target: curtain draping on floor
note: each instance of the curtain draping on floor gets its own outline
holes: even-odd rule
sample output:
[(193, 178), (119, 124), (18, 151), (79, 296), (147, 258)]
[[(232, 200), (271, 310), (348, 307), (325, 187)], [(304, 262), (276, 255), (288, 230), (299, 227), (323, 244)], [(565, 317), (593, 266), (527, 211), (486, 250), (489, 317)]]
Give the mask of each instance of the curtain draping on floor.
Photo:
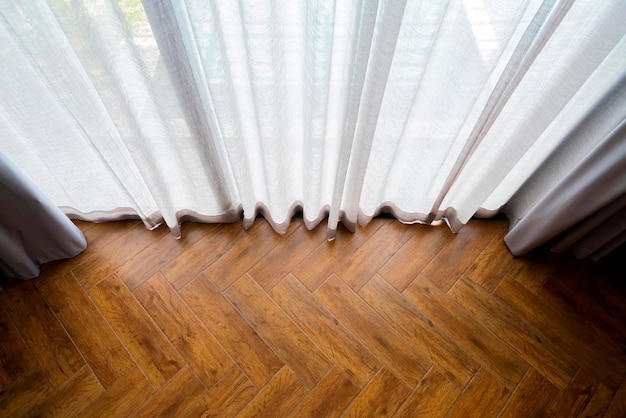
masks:
[(39, 276), (40, 265), (50, 261), (74, 257), (86, 249), (86, 241), (81, 231), (38, 190), (30, 182), (26, 181), (18, 169), (0, 154), (0, 278), (7, 277), (23, 279), (29, 279)]
[(491, 1), (487, 0), (361, 1), (251, 1), (152, 0), (140, 4), (137, 0), (70, 2), (66, 1), (6, 0), (0, 4), (0, 126), (2, 150), (57, 205), (70, 215), (91, 221), (138, 216), (151, 228), (164, 221), (178, 235), (183, 219), (225, 223), (242, 217), (248, 226), (260, 211), (278, 231), (285, 231), (294, 212), (301, 210), (309, 228), (327, 216), (331, 239), (339, 221), (351, 228), (386, 210), (405, 222), (431, 222), (444, 218), (456, 230), (480, 209), (485, 212), (498, 210), (592, 110), (594, 105), (621, 80), (626, 54), (626, 3), (621, 0), (559, 0)]

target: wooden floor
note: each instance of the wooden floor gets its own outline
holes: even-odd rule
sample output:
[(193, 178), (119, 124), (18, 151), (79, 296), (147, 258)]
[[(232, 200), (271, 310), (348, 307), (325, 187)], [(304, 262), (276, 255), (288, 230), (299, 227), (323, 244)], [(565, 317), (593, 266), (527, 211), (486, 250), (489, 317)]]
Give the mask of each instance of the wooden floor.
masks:
[(148, 231), (135, 220), (104, 224), (77, 223), (88, 238), (89, 248), (76, 259), (44, 265), (40, 279), (24, 282), (5, 282), (0, 300), (0, 416), (220, 416), (346, 416), (461, 417), (626, 416), (626, 291), (618, 273), (607, 265), (579, 262), (568, 256), (540, 252), (529, 257), (513, 258), (504, 246), (505, 221), (473, 221), (456, 236), (443, 227), (409, 226), (379, 218), (353, 234), (341, 231), (334, 242), (325, 241), (325, 224), (310, 232), (296, 219), (286, 235), (276, 235), (262, 218), (247, 232), (240, 225), (184, 225), (180, 242), (165, 230)]

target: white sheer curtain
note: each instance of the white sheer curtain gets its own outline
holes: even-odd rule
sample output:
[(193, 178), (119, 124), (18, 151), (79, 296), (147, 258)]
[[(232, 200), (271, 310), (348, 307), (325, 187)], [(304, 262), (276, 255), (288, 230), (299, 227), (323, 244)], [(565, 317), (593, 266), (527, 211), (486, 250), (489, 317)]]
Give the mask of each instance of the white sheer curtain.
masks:
[(478, 211), (494, 211), (503, 205), (608, 90), (620, 81), (626, 55), (626, 3), (622, 0), (536, 1), (442, 0), (420, 1), (307, 1), (151, 0), (139, 5), (138, 1), (5, 1), (0, 4), (0, 128), (3, 153), (69, 215), (89, 220), (139, 216), (152, 228), (163, 221), (178, 235), (180, 222), (189, 219), (212, 222), (233, 221), (242, 215), (248, 226), (260, 211), (280, 232), (285, 230), (294, 212), (300, 209), (309, 228), (327, 216), (331, 238), (340, 220), (350, 228), (386, 210), (405, 222), (431, 222), (445, 217), (455, 230)]

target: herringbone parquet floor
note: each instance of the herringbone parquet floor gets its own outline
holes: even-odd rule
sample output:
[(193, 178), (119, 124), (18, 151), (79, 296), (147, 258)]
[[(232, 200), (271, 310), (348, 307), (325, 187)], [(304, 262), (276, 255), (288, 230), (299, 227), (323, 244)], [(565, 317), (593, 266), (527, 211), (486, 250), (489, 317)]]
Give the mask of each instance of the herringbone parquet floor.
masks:
[(626, 416), (626, 293), (617, 273), (608, 267), (542, 251), (524, 258), (513, 258), (501, 242), (507, 225), (504, 221), (473, 221), (455, 237), (446, 227), (410, 226), (379, 218), (353, 234), (341, 231), (335, 243), (325, 241), (325, 225), (306, 232), (301, 220), (294, 220), (287, 234), (277, 236), (262, 218), (247, 232), (240, 225), (183, 225), (184, 239), (177, 241), (163, 229), (148, 231), (136, 220), (104, 224), (77, 223), (88, 238), (89, 248), (76, 259), (44, 265), (40, 279), (24, 282), (5, 282), (0, 297), (0, 416), (169, 416), (297, 416), (404, 416), (483, 416)]

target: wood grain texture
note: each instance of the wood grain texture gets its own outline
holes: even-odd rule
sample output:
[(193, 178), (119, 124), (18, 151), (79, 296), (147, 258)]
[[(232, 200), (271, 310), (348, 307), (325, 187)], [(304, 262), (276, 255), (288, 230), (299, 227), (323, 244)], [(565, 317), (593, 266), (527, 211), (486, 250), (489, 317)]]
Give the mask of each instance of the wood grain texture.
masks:
[(524, 375), (528, 367), (527, 363), (523, 360), (506, 345), (489, 332), (486, 328), (452, 300), (436, 286), (423, 276), (419, 276), (404, 292), (405, 296), (461, 345), (474, 357), (500, 377), (510, 389), (514, 388)]
[(348, 408), (343, 415), (346, 417), (351, 417), (358, 418), (366, 416), (372, 416), (391, 417), (405, 400), (410, 391), (386, 368), (382, 368), (379, 372)]
[(355, 384), (361, 389), (367, 384), (380, 368), (381, 364), (358, 339), (353, 336), (324, 306), (318, 299), (313, 296), (294, 276), (289, 275), (272, 290), (271, 295), (277, 303), (294, 321), (330, 358), (349, 378)]
[(35, 366), (36, 359), (29, 350), (25, 342), (22, 338), (18, 330), (13, 323), (5, 309), (0, 304), (0, 387), (7, 387), (16, 379), (29, 369)]
[(357, 291), (372, 277), (372, 272), (378, 271), (402, 246), (413, 234), (412, 229), (408, 228), (401, 224), (388, 222), (375, 231), (368, 240), (361, 245), (357, 250), (353, 252), (336, 272), (339, 277), (354, 290)]
[(296, 406), (303, 396), (307, 393), (306, 389), (292, 372), (287, 367), (283, 367), (272, 379), (244, 408), (237, 416), (242, 418), (249, 417), (276, 417), (287, 416), (289, 412)]
[(493, 294), (513, 311), (516, 315), (540, 331), (555, 344), (566, 352), (575, 353), (577, 361), (586, 369), (595, 375), (603, 378), (602, 382), (613, 388), (617, 388), (621, 383), (621, 378), (626, 372), (625, 357), (604, 341), (597, 339), (578, 323), (571, 321), (569, 317), (539, 300), (533, 293), (518, 282), (507, 277), (503, 280)]
[(413, 225), (414, 234), (410, 238), (379, 270), (379, 274), (397, 290), (402, 292), (413, 280), (430, 262), (439, 252), (442, 248), (452, 240), (455, 235), (447, 228), (443, 224), (436, 227), (428, 225)]
[[(291, 272), (310, 290), (313, 291), (318, 287), (340, 266), (344, 263), (347, 258), (367, 240), (368, 236), (380, 228), (385, 223), (379, 220), (374, 220), (366, 226), (357, 229), (358, 233), (351, 233), (340, 227), (337, 232), (337, 236), (335, 240), (323, 243), (317, 247), (300, 262)], [(342, 244), (337, 245), (338, 241)]]
[[(622, 298), (618, 292), (602, 280), (589, 280), (590, 277), (595, 278), (598, 274), (602, 275), (600, 266), (593, 262), (588, 261), (571, 265), (560, 262), (559, 275), (554, 275), (552, 280), (548, 280), (538, 293), (539, 298), (550, 306), (565, 314), (577, 323), (584, 324), (585, 329), (594, 334), (596, 338), (604, 340), (621, 352), (626, 352), (626, 332), (621, 325), (623, 320), (626, 316), (626, 307)], [(621, 277), (615, 282), (622, 283)], [(614, 270), (610, 270), (607, 274), (612, 274)]]
[(255, 240), (256, 245), (252, 246), (248, 245), (246, 241), (238, 241), (221, 257), (214, 263), (205, 270), (205, 274), (223, 291), (232, 284), (251, 268), (277, 245), (289, 236), (298, 226), (293, 224), (286, 235), (279, 235), (274, 232), (266, 221), (255, 222), (252, 228), (248, 232), (248, 238)]
[(624, 381), (616, 392), (607, 409), (604, 416), (608, 418), (617, 418), (626, 416), (626, 381)]
[(479, 364), (470, 356), (446, 334), (439, 329), (424, 313), (419, 310), (407, 299), (379, 276), (375, 275), (361, 290), (358, 294), (401, 335), (415, 347), (422, 355), (439, 368), (439, 370), (459, 388), (463, 388), (479, 368)]
[(337, 368), (333, 368), (304, 399), (295, 409), (290, 412), (290, 416), (297, 417), (308, 417), (313, 418), (334, 417), (339, 416), (359, 392), (359, 389), (352, 384)]
[(66, 274), (48, 286), (43, 293), (48, 303), (58, 317), (87, 362), (103, 386), (107, 388), (130, 371), (134, 364), (126, 348), (112, 330), (110, 325), (105, 319), (71, 274)]
[(583, 369), (579, 370), (571, 384), (567, 389), (556, 405), (554, 411), (554, 416), (601, 416), (605, 411), (608, 406), (607, 398), (612, 398), (614, 391), (601, 383)]
[(210, 224), (208, 225), (200, 225), (194, 228), (182, 228), (183, 237), (177, 241), (171, 234), (165, 234), (160, 237), (155, 237), (156, 239), (152, 245), (137, 253), (132, 257), (117, 270), (118, 275), (128, 287), (132, 290), (148, 279), (208, 233), (216, 227)]
[(443, 376), (432, 368), (401, 406), (396, 415), (397, 417), (415, 418), (420, 417), (431, 418), (442, 417), (446, 415), (460, 394), (462, 392)]
[[(454, 239), (450, 241), (424, 269), (421, 273), (445, 292), (452, 286), (458, 277), (465, 272), (465, 271), (483, 251), (483, 250), (495, 236), (501, 236), (506, 226), (504, 221), (477, 221), (469, 224), (460, 231)], [(485, 225), (480, 225), (481, 222), (485, 222)]]
[(219, 382), (210, 389), (207, 394), (186, 413), (184, 417), (202, 417), (206, 418), (211, 417), (217, 418), (234, 416), (257, 394), (257, 389), (238, 367), (234, 367), (226, 373)]
[[(3, 304), (16, 327), (31, 353), (37, 359), (43, 373), (53, 388), (57, 387), (81, 368), (85, 363), (66, 331), (59, 322), (39, 292), (34, 287), (32, 282), (18, 282), (4, 288), (0, 295)], [(2, 379), (8, 383), (14, 380), (15, 376), (8, 376)]]
[(581, 262), (566, 254), (556, 256), (539, 251), (526, 257), (512, 257), (501, 243), (507, 222), (475, 221), (456, 235), (445, 226), (403, 225), (390, 219), (375, 219), (352, 234), (341, 227), (334, 242), (326, 242), (324, 223), (309, 233), (302, 219), (294, 218), (286, 235), (275, 235), (263, 219), (244, 231), (241, 222), (229, 225), (183, 224), (183, 240), (175, 240), (164, 227), (148, 232), (138, 220), (98, 224), (78, 222), (90, 242), (87, 250), (74, 259), (44, 264), (41, 278), (27, 282), (2, 280), (0, 307), (0, 416), (27, 417), (38, 415), (87, 416), (217, 416), (376, 416), (593, 416), (619, 417), (626, 416), (626, 288), (623, 284), (623, 256), (610, 257), (598, 263)]
[(363, 301), (344, 283), (338, 277), (333, 276), (314, 293), (339, 320), (343, 322), (354, 334), (370, 348), (380, 360), (410, 388), (414, 388), (430, 366), (429, 362), (422, 357), (407, 341), (396, 332), (370, 307)]
[(9, 386), (0, 391), (0, 416), (7, 417), (14, 417), (25, 416), (28, 411), (44, 399), (52, 390), (42, 370), (38, 367), (33, 367), (18, 378)]
[[(132, 230), (138, 230), (143, 229), (143, 232), (149, 232), (142, 225), (135, 221), (116, 221), (118, 222), (90, 224), (92, 223), (81, 223), (85, 225), (91, 225), (83, 232), (87, 241), (87, 249), (67, 263), (60, 262), (49, 263), (44, 265), (44, 276), (37, 279), (37, 284), (38, 288), (43, 289), (58, 277), (60, 277), (71, 270), (76, 277), (79, 273), (82, 280), (84, 273), (89, 273), (91, 269), (112, 271), (110, 264), (113, 261), (111, 257), (110, 247), (118, 247), (115, 243), (125, 238), (122, 238)], [(85, 279), (94, 284), (104, 278), (99, 272), (95, 272), (93, 277)], [(141, 242), (145, 247), (149, 245), (146, 239), (142, 239)], [(47, 271), (48, 264), (54, 267), (52, 272)], [(124, 245), (119, 245), (120, 250), (126, 247)], [(102, 259), (103, 263), (99, 264)]]
[(161, 275), (157, 274), (136, 289), (135, 294), (141, 302), (148, 313), (207, 388), (216, 383), (234, 364), (230, 357), (222, 348), (216, 340), (190, 310), (181, 298)]
[(37, 417), (39, 416), (62, 417), (75, 416), (102, 393), (103, 389), (95, 376), (87, 366), (82, 368), (73, 376), (52, 392), (41, 402), (28, 412), (29, 415)]
[(507, 400), (511, 392), (506, 386), (484, 369), (481, 369), (467, 387), (464, 392), (459, 398), (447, 416), (463, 418), (496, 416)]
[(527, 256), (522, 258), (514, 258), (510, 260), (511, 267), (508, 273), (508, 275), (533, 293), (537, 293), (550, 278), (558, 275), (560, 255), (546, 251), (540, 251), (538, 252), (533, 252)]
[(222, 296), (218, 289), (202, 275), (180, 291), (181, 296), (204, 324), (230, 354), (254, 384), (260, 387), (266, 384), (276, 372), (282, 368), (283, 363), (271, 349), (239, 314), (226, 298)]
[(516, 316), (503, 305), (493, 298), (478, 285), (462, 276), (450, 290), (448, 294), (469, 313), (476, 318), (489, 330), (510, 346), (514, 351), (554, 384), (559, 390), (565, 390), (577, 371), (577, 365), (544, 335)]
[[(279, 243), (250, 270), (250, 274), (258, 284), (267, 291), (271, 289), (297, 265), (312, 251), (325, 241), (326, 237), (326, 231), (322, 224), (310, 232), (295, 231)], [(300, 227), (304, 228), (304, 224)]]
[(169, 380), (183, 367), (183, 361), (162, 333), (158, 329), (150, 317), (129, 291), (116, 276), (110, 276), (91, 290), (89, 294), (98, 306), (121, 340), (147, 375), (153, 385), (159, 387)]
[(167, 263), (160, 271), (174, 287), (175, 289), (179, 290), (205, 270), (210, 265), (219, 259), (237, 242), (237, 238), (246, 233), (240, 224), (229, 224), (227, 225), (218, 225), (208, 233), (190, 246), (183, 252)]
[(256, 331), (268, 344), (281, 359), (291, 368), (293, 372), (303, 383), (309, 389), (313, 388), (331, 367), (331, 363), (328, 359), (316, 346), (311, 339), (304, 334), (297, 326), (247, 274), (225, 292), (230, 300)]
[(133, 368), (128, 374), (119, 379), (85, 408), (78, 415), (82, 417), (92, 417), (96, 418), (100, 417), (104, 414), (109, 417), (126, 417), (136, 409), (140, 404), (137, 400), (145, 399), (153, 393), (154, 389), (148, 380), (139, 368)]
[(122, 233), (115, 235), (115, 239), (109, 240), (97, 251), (92, 251), (91, 243), (88, 243), (85, 260), (72, 270), (75, 276), (83, 288), (88, 290), (107, 277), (112, 274), (132, 257), (143, 250), (150, 245), (150, 240), (166, 234), (166, 228), (160, 228), (156, 231), (149, 231), (143, 225), (133, 222), (123, 221), (121, 226), (128, 226), (122, 229)]
[[(504, 417), (549, 417), (562, 392), (536, 371), (531, 368), (528, 373), (524, 378), (501, 413)], [(567, 415), (558, 415), (561, 416), (569, 416)], [(571, 416), (579, 416), (577, 415), (568, 415)]]
[(499, 234), (496, 234), (465, 272), (465, 276), (471, 280), (484, 288), (487, 292), (491, 293), (509, 271), (514, 263), (515, 258), (512, 258), (510, 252)]
[(183, 368), (168, 382), (158, 391), (148, 398), (138, 409), (133, 412), (132, 417), (170, 417), (181, 416), (197, 402), (207, 392), (201, 383), (188, 368)]

